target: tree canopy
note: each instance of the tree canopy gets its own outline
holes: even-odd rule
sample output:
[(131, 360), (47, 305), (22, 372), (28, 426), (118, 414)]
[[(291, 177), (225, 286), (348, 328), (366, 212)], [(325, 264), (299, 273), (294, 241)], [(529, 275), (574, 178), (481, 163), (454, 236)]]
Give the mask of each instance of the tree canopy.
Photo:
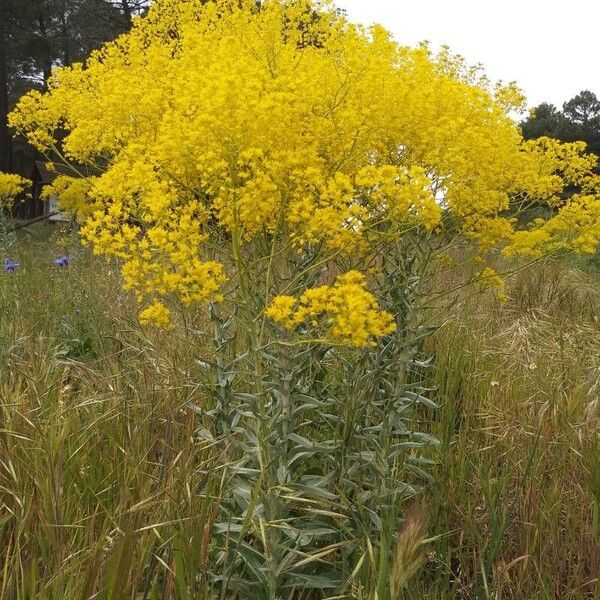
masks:
[(589, 151), (600, 157), (600, 101), (594, 93), (588, 90), (584, 90), (568, 101), (564, 103), (561, 111), (551, 104), (545, 103), (540, 104), (521, 124), (523, 134), (526, 139), (534, 139), (544, 136), (551, 137), (566, 142), (580, 141), (585, 142)]

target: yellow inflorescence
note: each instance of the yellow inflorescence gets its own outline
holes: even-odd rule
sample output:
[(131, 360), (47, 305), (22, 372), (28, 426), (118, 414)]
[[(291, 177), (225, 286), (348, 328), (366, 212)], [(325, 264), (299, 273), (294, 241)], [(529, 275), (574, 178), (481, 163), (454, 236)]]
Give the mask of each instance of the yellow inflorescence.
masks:
[(338, 277), (332, 286), (323, 286), (306, 290), (299, 298), (288, 296), (280, 296), (275, 298), (267, 310), (267, 315), (290, 331), (302, 325), (313, 327), (325, 326), (332, 337), (343, 343), (356, 347), (368, 345), (373, 339), (393, 332), (397, 328), (393, 316), (389, 313), (380, 309), (375, 296), (365, 289), (365, 276), (356, 271), (350, 271)]
[(484, 290), (488, 289), (495, 290), (497, 300), (502, 303), (506, 302), (508, 298), (505, 293), (505, 282), (501, 276), (496, 271), (490, 267), (486, 267), (479, 275), (477, 279), (481, 288)]
[(0, 211), (11, 207), (14, 202), (15, 198), (28, 189), (32, 182), (18, 175), (0, 172)]
[(60, 209), (67, 213), (75, 215), (78, 219), (83, 220), (91, 215), (97, 210), (101, 210), (102, 206), (98, 202), (94, 202), (88, 195), (92, 187), (92, 183), (89, 179), (60, 175), (51, 184), (44, 187), (42, 193), (43, 198), (47, 200), (53, 196), (58, 197)]
[(152, 304), (140, 312), (139, 318), (142, 325), (155, 325), (159, 327), (168, 328), (171, 323), (171, 312), (164, 304), (159, 301), (154, 301)]
[[(562, 145), (551, 140), (524, 143), (510, 112), (524, 103), (515, 85), (492, 87), (477, 69), (471, 69), (445, 49), (435, 56), (425, 46), (414, 49), (399, 46), (382, 27), (365, 28), (352, 24), (329, 6), (307, 0), (265, 0), (258, 9), (255, 0), (156, 0), (145, 19), (137, 19), (131, 32), (96, 52), (85, 64), (56, 70), (47, 93), (33, 92), (22, 99), (11, 117), (11, 125), (45, 153), (53, 149), (58, 132), (63, 138), (61, 150), (72, 163), (105, 167), (101, 175), (76, 184), (59, 178), (54, 187), (65, 205), (75, 208), (84, 222), (82, 236), (101, 254), (120, 258), (126, 283), (144, 304), (177, 298), (187, 303), (218, 298), (226, 269), (216, 261), (211, 240), (234, 240), (243, 247), (260, 237), (282, 236), (297, 253), (315, 248), (324, 253), (361, 255), (408, 235), (444, 239), (445, 229), (468, 236), (484, 253), (500, 247), (506, 253), (539, 254), (560, 248), (582, 252), (593, 251), (600, 236), (600, 184), (593, 172), (595, 163), (580, 144)], [(551, 217), (520, 232), (511, 207), (531, 202), (544, 203), (552, 212)], [(563, 193), (567, 185), (582, 191), (570, 196)]]

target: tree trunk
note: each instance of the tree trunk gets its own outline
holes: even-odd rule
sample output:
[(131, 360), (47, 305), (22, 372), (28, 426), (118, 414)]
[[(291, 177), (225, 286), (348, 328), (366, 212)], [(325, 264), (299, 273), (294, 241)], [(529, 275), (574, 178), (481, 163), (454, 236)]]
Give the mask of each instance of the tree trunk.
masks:
[(63, 52), (63, 65), (67, 66), (71, 65), (70, 37), (69, 26), (67, 17), (68, 13), (68, 9), (65, 0), (62, 1), (61, 21), (62, 48)]
[(40, 13), (38, 17), (38, 26), (41, 37), (44, 42), (44, 49), (43, 64), (41, 65), (44, 83), (44, 87), (46, 88), (52, 71), (52, 53), (48, 36), (44, 15)]
[(8, 123), (9, 100), (8, 99), (8, 74), (6, 48), (7, 42), (7, 19), (6, 0), (0, 0), (0, 170), (7, 172), (12, 171), (12, 146)]
[(132, 20), (132, 10), (130, 5), (129, 4), (128, 0), (121, 0), (121, 2), (122, 10), (126, 18), (130, 21)]

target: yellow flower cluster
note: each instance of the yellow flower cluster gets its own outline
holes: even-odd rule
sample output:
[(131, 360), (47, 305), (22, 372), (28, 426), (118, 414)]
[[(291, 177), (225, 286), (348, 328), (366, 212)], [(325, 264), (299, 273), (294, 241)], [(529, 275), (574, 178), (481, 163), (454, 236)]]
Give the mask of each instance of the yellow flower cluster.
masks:
[[(510, 113), (524, 101), (514, 85), (492, 87), (479, 70), (470, 68), (446, 49), (435, 56), (425, 45), (414, 49), (399, 46), (382, 27), (365, 28), (349, 22), (327, 4), (306, 0), (264, 0), (258, 10), (255, 0), (155, 0), (146, 18), (136, 20), (132, 31), (94, 53), (86, 64), (55, 70), (47, 93), (33, 92), (23, 98), (11, 116), (11, 125), (44, 152), (51, 152), (61, 133), (61, 150), (71, 162), (105, 168), (103, 174), (76, 185), (72, 182), (59, 194), (85, 218), (83, 237), (101, 254), (120, 258), (126, 283), (144, 304), (175, 297), (187, 303), (218, 297), (225, 278), (225, 241), (236, 242), (238, 258), (256, 247), (271, 247), (274, 236), (297, 253), (361, 254), (411, 235), (447, 240), (443, 228), (466, 235), (485, 252), (501, 246), (508, 253), (541, 253), (561, 246), (588, 252), (598, 244), (599, 185), (593, 174), (593, 162), (578, 144), (564, 145), (548, 140), (524, 143)], [(517, 203), (545, 202), (555, 214), (546, 222), (520, 232), (510, 209)], [(567, 198), (563, 191), (574, 184), (583, 191)]]
[(94, 202), (88, 195), (93, 185), (91, 181), (83, 177), (79, 178), (64, 175), (60, 175), (51, 184), (44, 187), (42, 193), (42, 197), (46, 200), (53, 196), (57, 196), (61, 211), (72, 214), (80, 220), (84, 220), (102, 207), (98, 202)]
[(16, 197), (27, 190), (32, 185), (30, 181), (18, 175), (0, 172), (0, 211), (11, 208)]
[(508, 298), (505, 293), (505, 283), (501, 276), (496, 271), (490, 267), (486, 267), (479, 275), (477, 279), (482, 290), (488, 290), (490, 289), (495, 290), (497, 300), (502, 303), (506, 302)]
[(159, 301), (155, 301), (139, 313), (139, 318), (141, 325), (153, 325), (164, 328), (169, 328), (171, 324), (171, 312), (164, 304)]
[(539, 219), (535, 221), (531, 229), (515, 232), (511, 242), (504, 250), (504, 254), (508, 256), (523, 255), (534, 257), (540, 257), (552, 252), (563, 251), (581, 254), (592, 254), (596, 251), (600, 237), (600, 203), (597, 195), (586, 195), (578, 194), (558, 210), (557, 214), (552, 218), (546, 221)]
[(441, 224), (442, 216), (442, 210), (440, 204), (435, 199), (432, 187), (432, 181), (427, 176), (425, 169), (419, 166), (414, 166), (409, 167), (386, 165), (382, 167), (368, 166), (357, 172), (356, 179), (359, 195), (366, 201), (368, 208), (366, 212), (374, 220), (384, 221), (389, 217), (392, 223), (406, 225), (422, 224), (427, 230), (433, 230)]
[(393, 316), (389, 313), (380, 309), (376, 299), (365, 287), (366, 281), (364, 275), (356, 271), (350, 271), (338, 277), (332, 286), (323, 286), (306, 290), (299, 298), (288, 296), (277, 296), (266, 310), (267, 316), (291, 331), (302, 325), (315, 327), (324, 326), (332, 337), (342, 343), (356, 347), (361, 347), (374, 343), (373, 339), (393, 332), (397, 328)]

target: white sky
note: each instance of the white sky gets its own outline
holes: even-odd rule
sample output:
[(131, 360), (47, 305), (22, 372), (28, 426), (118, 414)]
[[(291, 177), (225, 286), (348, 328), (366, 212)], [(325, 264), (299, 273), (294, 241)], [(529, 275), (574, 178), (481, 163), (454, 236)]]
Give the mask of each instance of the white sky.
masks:
[(584, 89), (589, 89), (600, 96), (600, 0), (449, 0), (334, 0), (337, 7), (346, 9), (349, 19), (366, 24), (380, 23), (393, 33), (396, 40), (403, 45), (413, 45), (428, 39), (434, 50), (445, 43), (456, 53), (463, 55), (470, 64), (482, 63), (488, 76), (491, 80), (516, 81), (525, 93), (531, 107), (548, 100), (558, 106)]

